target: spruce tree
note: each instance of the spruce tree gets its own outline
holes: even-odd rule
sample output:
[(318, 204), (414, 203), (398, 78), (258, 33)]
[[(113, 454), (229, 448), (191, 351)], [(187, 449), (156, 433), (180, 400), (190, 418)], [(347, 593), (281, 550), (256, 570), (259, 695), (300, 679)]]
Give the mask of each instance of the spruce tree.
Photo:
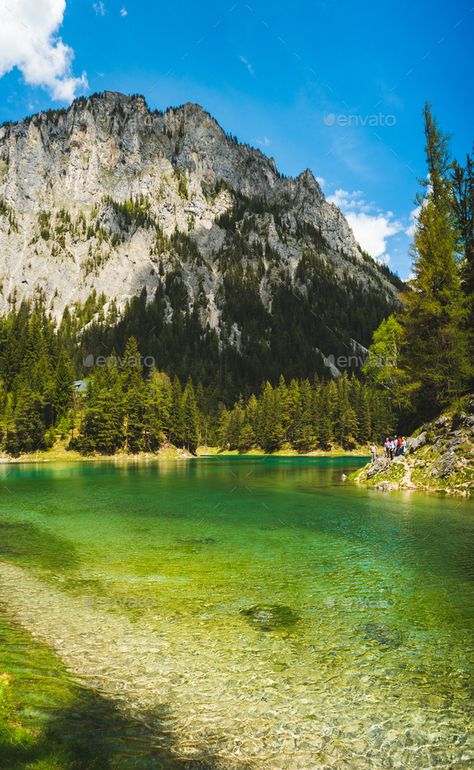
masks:
[(107, 361), (106, 365), (99, 368), (92, 378), (88, 388), (83, 418), (78, 443), (79, 448), (86, 453), (96, 452), (106, 454), (112, 454), (123, 446), (124, 438), (124, 423), (123, 398), (120, 375), (118, 370), (115, 356), (113, 354)]
[(415, 274), (410, 291), (405, 292), (403, 308), (398, 318), (403, 330), (402, 355), (402, 367), (409, 381), (409, 390), (418, 419), (429, 417), (465, 390), (468, 378), (467, 338), (464, 326), (464, 313), (459, 272), (456, 262), (456, 253), (458, 236), (453, 216), (451, 184), (448, 175), (450, 164), (447, 137), (441, 133), (428, 105), (424, 109), (427, 163), (429, 179), (423, 199), (414, 238)]
[(56, 368), (54, 382), (54, 387), (52, 395), (52, 404), (54, 419), (55, 423), (59, 421), (65, 414), (67, 410), (71, 405), (73, 394), (73, 387), (74, 375), (71, 362), (66, 352), (61, 351)]
[(170, 425), (170, 432), (169, 437), (171, 442), (177, 446), (184, 446), (184, 428), (182, 408), (182, 388), (180, 380), (176, 376), (172, 382), (171, 402)]
[(190, 378), (185, 387), (182, 398), (181, 409), (183, 429), (183, 444), (190, 452), (195, 453), (199, 442), (199, 415), (195, 395), (193, 384)]
[(469, 338), (469, 351), (471, 363), (474, 359), (474, 158), (468, 154), (466, 161), (466, 167), (461, 167), (456, 161), (453, 165), (453, 175), (454, 209), (457, 227), (460, 238), (461, 264), (461, 273), (462, 289), (464, 294), (466, 306), (466, 327)]
[(135, 337), (130, 337), (127, 342), (121, 362), (121, 387), (123, 394), (124, 418), (124, 438), (126, 451), (137, 453), (144, 449), (145, 414), (145, 391), (142, 375), (141, 357)]

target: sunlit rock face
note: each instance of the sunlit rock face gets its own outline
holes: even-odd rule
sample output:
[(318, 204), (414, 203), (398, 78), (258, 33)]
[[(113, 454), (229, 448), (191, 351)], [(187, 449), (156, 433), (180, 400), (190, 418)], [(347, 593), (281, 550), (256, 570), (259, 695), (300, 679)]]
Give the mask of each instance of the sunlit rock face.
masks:
[[(150, 111), (143, 97), (107, 92), (76, 100), (68, 109), (41, 113), (15, 124), (4, 124), (0, 130), (0, 310), (5, 310), (9, 296), (32, 297), (40, 288), (57, 317), (71, 303), (86, 300), (93, 290), (117, 301), (118, 308), (145, 288), (149, 299), (168, 276), (179, 274), (190, 306), (197, 306), (203, 324), (219, 331), (222, 321), (224, 275), (235, 268), (258, 284), (258, 293), (264, 309), (271, 312), (276, 290), (285, 281), (305, 300), (307, 282), (300, 268), (304, 255), (316, 255), (335, 282), (348, 277), (366, 287), (368, 291), (390, 303), (396, 294), (395, 287), (375, 263), (361, 251), (340, 209), (328, 203), (309, 169), (294, 179), (281, 176), (272, 159), (227, 135), (210, 115), (193, 103), (162, 112)], [(237, 318), (229, 333), (235, 345), (239, 344), (240, 324)]]

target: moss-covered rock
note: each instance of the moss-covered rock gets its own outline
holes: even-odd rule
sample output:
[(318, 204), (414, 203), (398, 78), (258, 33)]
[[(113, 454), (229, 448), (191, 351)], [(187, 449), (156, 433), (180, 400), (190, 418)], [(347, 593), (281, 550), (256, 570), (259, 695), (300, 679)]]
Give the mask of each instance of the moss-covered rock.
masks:
[(380, 458), (352, 474), (348, 479), (382, 491), (401, 489), (420, 489), (445, 492), (450, 494), (471, 495), (474, 489), (474, 395), (463, 399), (457, 407), (448, 410), (430, 423), (425, 424), (408, 440), (409, 450), (407, 454), (390, 461), (386, 458)]

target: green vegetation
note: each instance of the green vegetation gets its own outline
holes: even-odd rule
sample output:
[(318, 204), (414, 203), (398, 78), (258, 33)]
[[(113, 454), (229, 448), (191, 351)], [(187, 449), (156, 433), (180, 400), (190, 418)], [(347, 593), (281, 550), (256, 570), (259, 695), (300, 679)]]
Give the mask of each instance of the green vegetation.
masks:
[(0, 197), (0, 218), (3, 217), (8, 221), (9, 225), (10, 231), (18, 231), (18, 226), (13, 208), (4, 200), (4, 198)]
[[(303, 452), (339, 446), (349, 450), (378, 436), (391, 422), (386, 402), (356, 378), (345, 375), (336, 382), (324, 383), (317, 378), (300, 380), (293, 378), (288, 385), (282, 375), (276, 387), (267, 381), (259, 394), (227, 405), (215, 395), (217, 390), (159, 371), (152, 356), (142, 356), (134, 337), (128, 338), (121, 354), (81, 354), (85, 326), (94, 315), (108, 325), (116, 321), (116, 310), (112, 305), (104, 315), (105, 298), (92, 295), (86, 305), (65, 310), (60, 326), (56, 327), (39, 299), (32, 305), (24, 302), (0, 320), (0, 447), (13, 456), (29, 452), (45, 451), (60, 442), (84, 454), (111, 454), (121, 451), (130, 453), (155, 452), (168, 443), (195, 453), (198, 444), (219, 445), (222, 449), (245, 451), (258, 447), (266, 452), (285, 450)], [(177, 308), (185, 302), (178, 282), (174, 289), (170, 283), (167, 291)], [(81, 395), (72, 384), (80, 375), (87, 376), (87, 385)]]
[(152, 226), (154, 221), (150, 211), (150, 203), (144, 195), (140, 195), (135, 198), (120, 202), (115, 200), (109, 196), (104, 197), (103, 204), (108, 205), (112, 208), (117, 217), (117, 224), (120, 230), (124, 230), (128, 231), (133, 228), (135, 230), (141, 227), (148, 227)]
[(424, 111), (428, 182), (424, 182), (425, 192), (418, 200), (420, 210), (414, 236), (414, 278), (408, 290), (403, 294), (401, 307), (390, 319), (384, 320), (374, 335), (364, 373), (372, 384), (390, 400), (396, 410), (400, 426), (414, 427), (424, 420), (432, 418), (469, 389), (473, 377), (472, 362), (474, 248), (473, 222), (474, 210), (472, 159), (468, 157), (465, 169), (451, 162), (447, 137), (440, 130), (427, 104)]
[[(86, 273), (99, 272), (118, 244), (142, 226), (156, 234), (151, 256), (157, 260), (159, 279), (153, 299), (144, 291), (128, 303), (119, 317), (113, 302), (104, 313), (105, 297), (92, 296), (84, 305), (67, 308), (58, 327), (53, 323), (41, 298), (17, 307), (13, 298), (9, 314), (0, 319), (0, 447), (12, 455), (47, 449), (61, 440), (83, 453), (154, 452), (168, 442), (194, 451), (200, 442), (234, 451), (314, 451), (336, 446), (349, 450), (397, 429), (403, 433), (434, 415), (470, 388), (471, 377), (474, 264), (472, 158), (468, 158), (465, 168), (451, 162), (446, 139), (427, 107), (424, 112), (429, 183), (422, 197), (414, 241), (415, 277), (398, 304), (384, 291), (373, 288), (383, 277), (368, 255), (356, 262), (356, 272), (337, 267), (327, 258), (328, 246), (319, 229), (305, 222), (296, 222), (297, 236), (305, 247), (294, 275), (290, 275), (266, 238), (270, 220), (283, 241), (290, 237), (284, 205), (241, 195), (219, 183), (211, 194), (226, 190), (234, 205), (216, 220), (225, 237), (213, 260), (224, 279), (214, 299), (220, 314), (218, 333), (206, 323), (207, 291), (202, 274), (192, 292), (185, 265), (206, 266), (195, 240), (180, 231), (166, 237), (152, 215), (150, 201), (144, 196), (118, 202), (107, 196), (89, 215), (74, 216), (63, 207), (55, 215), (43, 210), (38, 217), (39, 234), (58, 259), (66, 253), (67, 237), (91, 240), (83, 268)], [(325, 355), (329, 355), (347, 374), (330, 383)], [(71, 385), (75, 378), (88, 378), (87, 394), (79, 396)], [(361, 373), (361, 359), (352, 349), (371, 344), (369, 356)], [(8, 207), (0, 200), (0, 215), (11, 216)], [(178, 173), (180, 185), (187, 176)], [(385, 274), (396, 285), (396, 276)]]
[(230, 410), (224, 409), (221, 413), (218, 432), (219, 444), (222, 448), (244, 452), (256, 447), (268, 452), (276, 452), (284, 448), (301, 452), (308, 452), (320, 449), (324, 450), (336, 445), (348, 450), (378, 438), (390, 423), (391, 416), (386, 410), (384, 400), (377, 397), (355, 377), (350, 378), (346, 374), (335, 381), (325, 383), (317, 379), (313, 381), (294, 379), (287, 385), (282, 376), (276, 388), (267, 381), (258, 397), (253, 394), (246, 403), (240, 401)]

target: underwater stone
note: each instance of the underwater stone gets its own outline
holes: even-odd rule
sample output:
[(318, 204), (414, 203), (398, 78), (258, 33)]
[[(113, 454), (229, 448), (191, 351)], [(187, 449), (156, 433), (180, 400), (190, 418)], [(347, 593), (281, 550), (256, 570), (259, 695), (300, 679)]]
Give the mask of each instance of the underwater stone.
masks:
[(377, 643), (381, 647), (385, 649), (397, 649), (402, 643), (403, 639), (402, 635), (398, 630), (384, 624), (374, 623), (367, 623), (358, 627), (358, 631), (363, 633), (366, 640)]
[(256, 605), (248, 608), (240, 610), (240, 614), (247, 618), (251, 625), (260, 630), (267, 632), (279, 629), (288, 628), (292, 627), (299, 621), (299, 615), (286, 605), (272, 604), (274, 605)]
[(182, 545), (188, 545), (192, 546), (201, 545), (212, 545), (217, 541), (211, 537), (206, 538), (179, 538), (175, 541)]

